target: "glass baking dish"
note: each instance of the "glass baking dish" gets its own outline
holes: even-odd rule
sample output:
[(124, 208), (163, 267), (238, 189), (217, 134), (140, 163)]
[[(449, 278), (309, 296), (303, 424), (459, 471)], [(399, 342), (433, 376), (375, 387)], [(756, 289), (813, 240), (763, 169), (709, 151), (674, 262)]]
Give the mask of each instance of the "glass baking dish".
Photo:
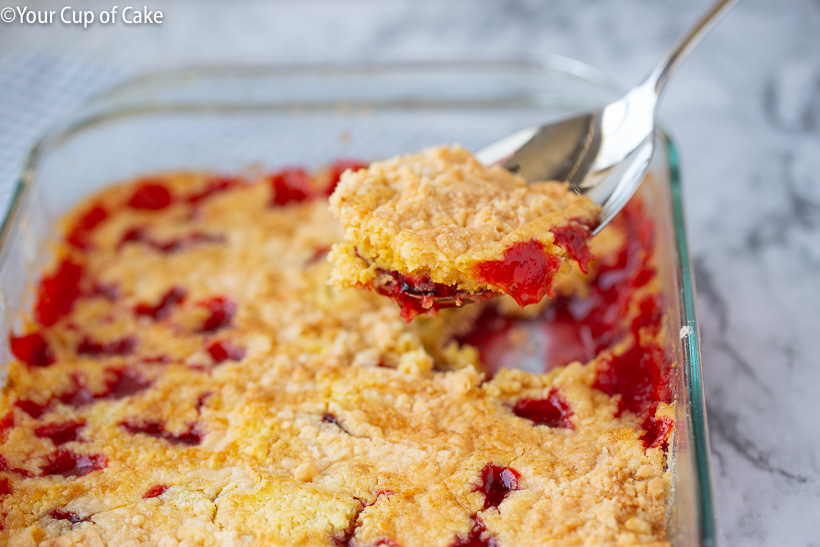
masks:
[[(201, 68), (139, 77), (96, 97), (37, 145), (26, 162), (0, 233), (0, 305), (3, 332), (8, 332), (30, 304), (32, 283), (48, 258), (48, 245), (56, 220), (84, 196), (108, 184), (151, 172), (180, 169), (191, 170), (243, 171), (297, 164), (315, 168), (338, 158), (381, 158), (437, 144), (457, 142), (473, 150), (515, 130), (602, 104), (619, 95), (620, 91), (588, 66), (566, 59), (552, 58), (539, 62), (402, 64), (398, 65), (341, 67), (259, 67)], [(709, 453), (693, 280), (684, 227), (677, 158), (671, 139), (659, 132), (659, 144), (647, 178), (639, 191), (658, 230), (657, 247), (663, 288), (669, 307), (669, 342), (677, 360), (673, 378), (677, 417), (668, 460), (672, 478), (668, 504), (668, 533), (672, 545), (713, 545), (715, 535), (709, 465)], [(7, 338), (0, 337), (3, 362), (10, 360)]]

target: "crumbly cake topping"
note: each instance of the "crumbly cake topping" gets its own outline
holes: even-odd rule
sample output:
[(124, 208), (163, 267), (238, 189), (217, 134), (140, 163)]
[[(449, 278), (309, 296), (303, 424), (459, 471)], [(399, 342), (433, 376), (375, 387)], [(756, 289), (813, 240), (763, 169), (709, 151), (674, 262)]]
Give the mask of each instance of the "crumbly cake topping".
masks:
[[(393, 282), (417, 285), (431, 282), (443, 287), (420, 287), (422, 291), (437, 290), (436, 296), (445, 296), (445, 287), (457, 289), (461, 298), (478, 293), (507, 293), (522, 306), (538, 302), (551, 288), (551, 281), (566, 257), (575, 258), (584, 270), (589, 259), (584, 243), (597, 219), (599, 208), (590, 200), (571, 191), (568, 185), (556, 182), (537, 182), (532, 184), (498, 166), (485, 167), (464, 148), (443, 146), (429, 149), (420, 154), (403, 156), (372, 164), (366, 169), (346, 172), (331, 198), (331, 209), (344, 227), (345, 243), (334, 247), (332, 281), (339, 286), (369, 286), (382, 284), (381, 272), (398, 273), (402, 278), (393, 277)], [(436, 309), (432, 301), (426, 309)]]
[[(327, 250), (343, 236), (324, 200), (345, 162), (314, 177), (299, 169), (281, 171), (251, 183), (240, 178), (187, 173), (162, 175), (111, 188), (87, 200), (67, 217), (55, 261), (36, 287), (33, 311), (22, 330), (11, 335), (12, 360), (0, 402), (0, 542), (15, 545), (391, 545), (396, 546), (632, 544), (663, 545), (666, 495), (665, 444), (673, 423), (659, 343), (665, 337), (649, 255), (639, 242), (641, 215), (615, 224), (590, 272), (562, 285), (556, 302), (535, 317), (509, 318), (496, 303), (477, 305), (406, 323), (393, 303), (379, 294), (328, 286)], [(499, 369), (498, 340), (514, 341), (530, 326), (584, 330), (593, 347), (569, 341), (566, 362), (543, 361), (539, 372)], [(561, 315), (578, 299), (590, 302), (597, 318)], [(609, 273), (608, 285), (596, 280)]]

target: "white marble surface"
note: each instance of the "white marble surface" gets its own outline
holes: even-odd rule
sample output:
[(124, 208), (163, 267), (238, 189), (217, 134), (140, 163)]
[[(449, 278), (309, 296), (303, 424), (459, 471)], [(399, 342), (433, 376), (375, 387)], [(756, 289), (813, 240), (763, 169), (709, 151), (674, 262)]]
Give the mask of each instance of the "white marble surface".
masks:
[[(677, 74), (663, 105), (662, 116), (681, 150), (689, 232), (696, 266), (719, 533), (723, 545), (820, 545), (820, 421), (816, 418), (820, 372), (817, 344), (820, 321), (820, 31), (820, 0), (744, 0), (702, 45)], [(162, 27), (89, 27), (0, 25), (0, 56), (17, 47), (74, 54), (132, 71), (193, 63), (339, 61), (453, 58), (505, 58), (553, 53), (572, 56), (609, 71), (625, 84), (636, 81), (707, 4), (706, 0), (581, 0), (486, 2), (455, 0), (444, 2), (410, 0), (341, 2), (334, 0), (270, 3), (163, 2), (147, 0), (150, 7), (166, 13)], [(83, 9), (106, 9), (117, 2), (83, 1)], [(58, 9), (66, 4), (49, 0), (37, 3), (41, 9)]]

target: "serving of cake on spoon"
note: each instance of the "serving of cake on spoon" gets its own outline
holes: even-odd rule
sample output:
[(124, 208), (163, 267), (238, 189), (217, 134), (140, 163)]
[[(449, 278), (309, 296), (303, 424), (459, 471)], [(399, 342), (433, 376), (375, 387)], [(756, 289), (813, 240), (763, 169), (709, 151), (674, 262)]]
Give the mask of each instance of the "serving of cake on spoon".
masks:
[(333, 266), (330, 283), (342, 287), (364, 287), (393, 298), (402, 309), (402, 316), (409, 321), (418, 314), (434, 315), (439, 309), (508, 294), (522, 307), (536, 303), (552, 293), (552, 280), (572, 258), (585, 273), (591, 256), (585, 244), (598, 222), (600, 207), (588, 198), (577, 194), (565, 183), (547, 181), (530, 183), (499, 166), (485, 167), (466, 150), (456, 145), (431, 148), (419, 154), (401, 156), (371, 164), (368, 168), (344, 173), (330, 200), (331, 211), (342, 223), (346, 242), (334, 245), (330, 255)]

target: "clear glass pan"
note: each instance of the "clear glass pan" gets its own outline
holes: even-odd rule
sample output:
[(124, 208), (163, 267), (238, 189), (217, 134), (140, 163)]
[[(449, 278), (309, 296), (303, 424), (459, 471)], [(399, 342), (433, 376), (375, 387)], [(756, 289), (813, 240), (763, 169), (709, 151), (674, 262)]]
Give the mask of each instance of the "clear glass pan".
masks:
[[(337, 158), (380, 158), (441, 143), (458, 142), (473, 150), (515, 130), (605, 103), (621, 92), (592, 69), (574, 61), (556, 58), (541, 63), (423, 64), (339, 67), (258, 67), (204, 68), (140, 77), (95, 98), (33, 150), (18, 183), (11, 206), (0, 231), (0, 308), (3, 332), (7, 332), (30, 303), (30, 287), (44, 263), (56, 220), (83, 196), (113, 182), (152, 172), (172, 169), (233, 171), (295, 164), (317, 167)], [(684, 226), (677, 159), (673, 144), (662, 132), (650, 172), (640, 191), (658, 228), (657, 254), (666, 298), (670, 304), (669, 343), (678, 360), (673, 380), (678, 412), (669, 459), (673, 482), (668, 505), (669, 539), (674, 546), (713, 545), (715, 534), (694, 285)], [(7, 339), (0, 336), (0, 350), (5, 363), (10, 359)]]

